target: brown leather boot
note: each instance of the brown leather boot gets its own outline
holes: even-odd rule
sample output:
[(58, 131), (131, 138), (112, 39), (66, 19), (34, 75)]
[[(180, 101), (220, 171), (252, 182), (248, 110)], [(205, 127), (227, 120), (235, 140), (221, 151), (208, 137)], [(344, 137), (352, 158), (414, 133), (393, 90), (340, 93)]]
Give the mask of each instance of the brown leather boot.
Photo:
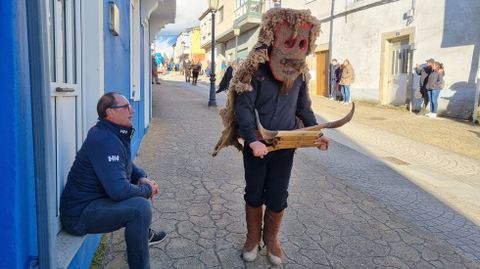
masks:
[(277, 213), (267, 208), (265, 212), (264, 223), (263, 240), (267, 247), (268, 258), (272, 264), (277, 265), (281, 264), (283, 255), (283, 252), (280, 243), (278, 239), (278, 235), (280, 228), (281, 222), (284, 214), (284, 210)]
[(256, 259), (261, 238), (261, 234), (263, 214), (263, 210), (262, 206), (255, 208), (245, 204), (246, 217), (247, 227), (247, 237), (242, 252), (242, 258), (246, 261), (253, 261)]

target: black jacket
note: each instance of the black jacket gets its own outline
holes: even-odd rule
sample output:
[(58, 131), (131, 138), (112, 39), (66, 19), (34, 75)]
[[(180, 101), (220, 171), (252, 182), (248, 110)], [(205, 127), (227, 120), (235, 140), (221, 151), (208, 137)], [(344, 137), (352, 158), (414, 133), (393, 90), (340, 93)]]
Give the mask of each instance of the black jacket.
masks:
[(232, 79), (233, 75), (233, 68), (234, 67), (230, 66), (226, 69), (225, 73), (222, 78), (220, 83), (219, 84), (219, 89), (215, 92), (218, 93), (227, 90), (231, 79)]
[(311, 108), (311, 102), (306, 84), (300, 76), (295, 80), (291, 89), (285, 94), (280, 92), (282, 84), (274, 78), (267, 63), (260, 65), (256, 75), (252, 80), (251, 84), (254, 90), (250, 92), (246, 92), (236, 96), (235, 101), (236, 120), (238, 125), (239, 134), (245, 141), (246, 145), (257, 140), (256, 135), (256, 131), (257, 127), (254, 114), (254, 107), (258, 110), (261, 123), (266, 129), (273, 130), (292, 130), (297, 128), (297, 124), (296, 115), (300, 118), (305, 126), (317, 125), (317, 121)]

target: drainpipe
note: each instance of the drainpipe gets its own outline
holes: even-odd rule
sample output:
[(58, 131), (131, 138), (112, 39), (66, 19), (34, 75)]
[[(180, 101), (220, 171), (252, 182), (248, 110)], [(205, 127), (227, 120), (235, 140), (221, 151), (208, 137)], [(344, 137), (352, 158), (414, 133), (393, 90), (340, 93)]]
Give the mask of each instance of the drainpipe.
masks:
[[(35, 178), (36, 200), (37, 231), (38, 249), (38, 264), (39, 268), (56, 268), (56, 253), (55, 244), (56, 234), (54, 230), (55, 210), (50, 208), (49, 205), (55, 204), (55, 184), (52, 179), (55, 177), (54, 170), (53, 137), (50, 117), (51, 113), (50, 105), (48, 57), (47, 20), (47, 13), (46, 6), (43, 1), (25, 1), (27, 8), (27, 23), (28, 39), (29, 69), (30, 81), (32, 118), (34, 173)], [(30, 266), (35, 266), (37, 258), (33, 256)]]
[(410, 79), (409, 83), (410, 89), (410, 97), (409, 112), (412, 113), (414, 101), (413, 103), (414, 98), (414, 81), (415, 75), (413, 71), (414, 55), (415, 47), (415, 43), (412, 44), (411, 44), (409, 49), (410, 53), (410, 57), (409, 62), (410, 60), (409, 73)]
[(328, 91), (329, 95), (330, 95), (332, 84), (331, 86), (332, 76), (332, 68), (331, 64), (332, 58), (332, 53), (333, 29), (333, 20), (334, 12), (335, 0), (331, 0), (331, 9), (330, 18), (329, 37), (329, 47), (328, 52), (329, 50), (328, 63)]
[[(477, 84), (474, 101), (474, 107), (472, 117), (472, 122), (475, 123), (477, 119), (478, 110), (478, 106), (480, 94), (480, 64), (479, 65), (477, 69)], [(480, 63), (480, 59), (479, 58), (479, 63)]]

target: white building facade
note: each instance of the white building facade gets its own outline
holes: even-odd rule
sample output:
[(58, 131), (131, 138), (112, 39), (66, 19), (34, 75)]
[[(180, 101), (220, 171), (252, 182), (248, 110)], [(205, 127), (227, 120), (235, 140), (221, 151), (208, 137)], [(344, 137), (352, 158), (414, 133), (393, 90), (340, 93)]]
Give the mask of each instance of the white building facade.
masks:
[(424, 64), (426, 59), (432, 58), (444, 64), (446, 73), (445, 78), (445, 86), (440, 95), (439, 102), (439, 113), (454, 117), (469, 118), (478, 102), (476, 98), (478, 81), (477, 76), (479, 64), (480, 44), (480, 1), (474, 0), (424, 0), (420, 1), (410, 0), (348, 0), (344, 1), (326, 0), (308, 0), (304, 1), (282, 0), (282, 7), (310, 9), (315, 16), (322, 21), (322, 32), (317, 41), (317, 50), (311, 65), (314, 76), (311, 86), (313, 94), (326, 95), (328, 82), (326, 77), (329, 59), (336, 58), (340, 63), (345, 59), (349, 59), (355, 70), (355, 81), (351, 86), (353, 99), (377, 102), (388, 105), (410, 105), (411, 101), (414, 108), (418, 108), (421, 101), (414, 96), (419, 84), (419, 77), (412, 71), (417, 64)]

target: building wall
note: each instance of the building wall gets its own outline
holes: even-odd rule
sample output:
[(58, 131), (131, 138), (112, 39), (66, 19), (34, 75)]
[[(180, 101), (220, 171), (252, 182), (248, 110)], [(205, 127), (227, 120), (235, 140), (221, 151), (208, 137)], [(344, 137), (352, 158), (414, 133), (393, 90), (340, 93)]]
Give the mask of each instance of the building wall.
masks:
[[(352, 86), (352, 98), (380, 102), (383, 90), (382, 73), (386, 70), (382, 68), (382, 35), (408, 29), (413, 33), (411, 39), (414, 46), (412, 66), (424, 63), (426, 59), (433, 58), (445, 64), (446, 74), (445, 79), (446, 85), (439, 98), (439, 112), (450, 116), (464, 118), (468, 117), (472, 111), (476, 84), (475, 79), (479, 61), (480, 47), (480, 1), (472, 0), (457, 1), (453, 0), (425, 0), (419, 1), (403, 0), (377, 5), (380, 1), (376, 0), (364, 0), (355, 3), (351, 0), (335, 2), (334, 14), (338, 14), (368, 5), (374, 5), (334, 19), (331, 58), (337, 58), (341, 63), (346, 57), (350, 60), (355, 70), (356, 77), (355, 82)], [(282, 7), (302, 9), (310, 9), (313, 15), (323, 21), (321, 27), (322, 31), (316, 43), (322, 50), (328, 48), (330, 30), (329, 19), (331, 7), (331, 0), (315, 0), (307, 3), (291, 0), (282, 0)], [(414, 89), (418, 89), (418, 76), (413, 75), (413, 83)], [(412, 1), (414, 4), (412, 21), (408, 20), (408, 11), (412, 12)], [(414, 71), (409, 69), (410, 74)]]
[[(104, 74), (105, 92), (115, 91), (120, 93), (127, 97), (130, 96), (130, 24), (129, 20), (130, 4), (130, 0), (115, 0), (119, 10), (120, 16), (120, 33), (117, 37), (110, 34), (108, 27), (108, 23), (104, 23), (104, 55), (105, 59)], [(132, 140), (131, 144), (133, 156), (138, 151), (141, 140), (144, 134), (144, 117), (143, 98), (139, 101), (134, 101), (130, 100), (131, 104), (135, 111), (133, 124), (136, 131)], [(108, 6), (109, 0), (104, 0), (104, 22), (108, 22)], [(143, 48), (142, 43), (140, 48)], [(143, 77), (142, 72), (140, 77)]]
[(219, 3), (219, 8), (223, 8), (223, 19), (224, 20), (220, 21), (220, 15), (218, 11), (216, 14), (216, 29), (215, 33), (216, 37), (217, 37), (221, 36), (224, 32), (231, 31), (233, 24), (234, 15), (233, 17), (234, 11), (234, 1), (230, 0), (220, 0)]
[(191, 58), (196, 58), (202, 61), (205, 60), (205, 49), (201, 48), (201, 40), (200, 27), (196, 27), (192, 29), (191, 40)]
[(206, 48), (207, 46), (205, 45), (211, 42), (211, 14), (209, 13), (204, 16), (204, 17), (200, 19), (200, 28), (201, 42), (201, 46), (202, 48)]
[(28, 48), (26, 25), (25, 2), (8, 0), (0, 2), (0, 34), (2, 38), (0, 45), (3, 61), (0, 67), (0, 72), (4, 89), (2, 96), (4, 104), (0, 108), (0, 124), (4, 129), (0, 135), (0, 145), (2, 149), (2, 159), (0, 167), (3, 173), (2, 187), (0, 191), (0, 210), (1, 214), (0, 223), (0, 251), (2, 257), (0, 261), (0, 268), (28, 268), (31, 258), (37, 255), (35, 200), (35, 183), (33, 173), (33, 139), (31, 125), (31, 112), (28, 75), (29, 71), (28, 59), (26, 57)]
[[(258, 35), (261, 27), (256, 27), (251, 29), (246, 32), (242, 33), (238, 36), (238, 40), (237, 57), (240, 60), (245, 59), (248, 54), (254, 47), (258, 40)], [(231, 38), (226, 44), (225, 56), (229, 59), (229, 55), (235, 56), (235, 38)]]

